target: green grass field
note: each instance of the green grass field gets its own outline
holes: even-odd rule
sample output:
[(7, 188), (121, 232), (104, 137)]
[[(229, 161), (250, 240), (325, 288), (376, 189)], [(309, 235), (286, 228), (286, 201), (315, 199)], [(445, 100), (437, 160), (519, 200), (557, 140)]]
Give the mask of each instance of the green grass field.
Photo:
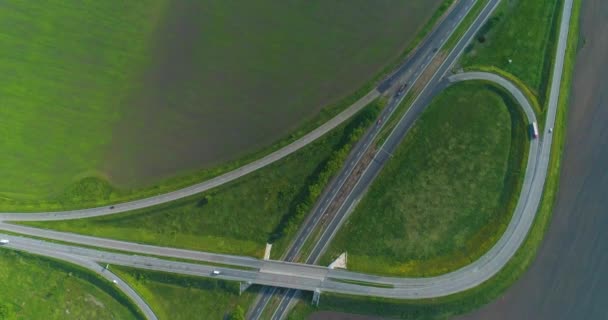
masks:
[(517, 201), (525, 167), (527, 142), (526, 122), (520, 109), (510, 97), (492, 85), (481, 82), (455, 84), (435, 99), (408, 134), (352, 215), (336, 236), (323, 260), (327, 262), (344, 251), (348, 252), (349, 269), (363, 272), (413, 276), (430, 276), (454, 270), (468, 264), (482, 254), (495, 243), (508, 223)]
[[(208, 176), (198, 172), (255, 152), (297, 131), (301, 125), (336, 113), (350, 97), (402, 54), (441, 2), (417, 0), (397, 3), (387, 0), (371, 2), (358, 0), (350, 3), (271, 0), (243, 3), (221, 1), (149, 0), (132, 3), (121, 1), (48, 1), (43, 4), (18, 0), (0, 4), (0, 49), (3, 53), (0, 62), (0, 147), (4, 154), (0, 185), (0, 207), (6, 210), (36, 210), (69, 208), (123, 200), (170, 189), (193, 182), (185, 177), (198, 173), (198, 178)], [(177, 175), (185, 179), (163, 180)]]
[(239, 305), (245, 312), (259, 290), (255, 286), (248, 288), (243, 294), (239, 296), (239, 284), (235, 282), (170, 274), (158, 272), (146, 271), (123, 267), (111, 266), (112, 271), (127, 281), (150, 306), (160, 320), (199, 319), (226, 319)]
[(494, 66), (514, 75), (526, 84), (537, 96), (543, 105), (553, 60), (555, 36), (556, 31), (555, 27), (560, 6), (558, 0), (539, 0), (533, 1), (515, 0), (513, 1), (503, 1), (495, 13), (478, 34), (473, 45), (469, 46), (460, 62), (462, 66), (469, 68), (477, 66)]
[(69, 264), (9, 250), (0, 250), (0, 319), (124, 319), (138, 319), (139, 314), (132, 311), (133, 306), (126, 297), (116, 291), (109, 282), (96, 277), (89, 272)]
[(329, 179), (339, 168), (351, 145), (374, 120), (381, 109), (383, 103), (379, 100), (365, 108), (350, 121), (303, 149), (271, 165), (230, 183), (201, 194), (155, 207), (105, 217), (67, 221), (28, 223), (32, 225), (99, 236), (167, 246), (180, 247), (219, 252), (252, 255), (261, 257), (267, 240), (275, 243), (273, 252), (279, 253), (287, 244), (289, 239)]

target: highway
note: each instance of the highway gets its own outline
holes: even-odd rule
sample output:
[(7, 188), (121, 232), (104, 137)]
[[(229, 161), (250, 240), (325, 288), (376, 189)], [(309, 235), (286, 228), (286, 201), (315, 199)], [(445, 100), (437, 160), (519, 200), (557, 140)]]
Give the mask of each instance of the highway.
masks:
[[(317, 290), (349, 294), (409, 299), (439, 297), (463, 291), (478, 285), (495, 275), (509, 260), (521, 245), (531, 226), (542, 195), (550, 156), (552, 137), (548, 130), (554, 126), (568, 34), (572, 0), (566, 0), (563, 9), (544, 132), (540, 138), (531, 141), (528, 164), (520, 198), (511, 222), (497, 244), (478, 260), (463, 268), (441, 276), (429, 278), (402, 278), (386, 277), (356, 273), (343, 270), (331, 270), (317, 266), (275, 261), (271, 262), (261, 261), (252, 258), (218, 255), (229, 260), (227, 264), (258, 269), (244, 270), (219, 267), (222, 272), (219, 278), (257, 283), (265, 285), (303, 290)], [(0, 235), (12, 241), (5, 247), (67, 260), (81, 265), (94, 261), (171, 272), (209, 276), (213, 267), (189, 263), (81, 248), (8, 235)], [(531, 108), (519, 90), (506, 80), (491, 74), (479, 73), (467, 73), (444, 77), (464, 45), (459, 49), (455, 49), (440, 68), (381, 148), (389, 152), (396, 147), (419, 114), (437, 92), (454, 82), (478, 79), (491, 81), (503, 87), (513, 95), (524, 109), (529, 121), (535, 121)], [(378, 152), (338, 213), (324, 232), (320, 241), (308, 260), (316, 262), (335, 233), (339, 228), (387, 159), (386, 153)], [(0, 220), (49, 220), (62, 218), (55, 213), (19, 215), (9, 213), (0, 215)], [(354, 280), (394, 286), (389, 288), (374, 287), (344, 283), (343, 280)], [(162, 248), (163, 252), (157, 255), (177, 257), (184, 253), (177, 253), (182, 249)], [(63, 217), (73, 218), (80, 211), (69, 211)], [(153, 312), (150, 316), (143, 305), (137, 305), (153, 320)], [(131, 251), (118, 242), (119, 250)], [(2, 224), (0, 228), (12, 228), (14, 225)], [(107, 207), (87, 210), (109, 210)], [(199, 260), (206, 261), (209, 257), (201, 256)], [(129, 288), (124, 288), (121, 284), (121, 289), (128, 293)], [(240, 263), (231, 259), (245, 259)], [(463, 40), (471, 36), (468, 31)], [(81, 210), (86, 218), (86, 210)], [(107, 277), (112, 277), (111, 273), (106, 273)], [(96, 242), (95, 246), (104, 247)], [(99, 238), (89, 237), (93, 241)], [(138, 297), (131, 297), (137, 302)], [(105, 271), (97, 270), (98, 274)]]
[[(295, 261), (299, 256), (301, 250), (310, 235), (326, 217), (333, 202), (338, 201), (337, 197), (354, 171), (368, 152), (381, 129), (397, 108), (439, 53), (439, 49), (443, 46), (473, 7), (475, 0), (464, 0), (455, 3), (451, 9), (422, 42), (417, 49), (406, 61), (401, 67), (378, 86), (377, 90), (381, 92), (391, 91), (403, 84), (408, 84), (404, 92), (393, 97), (379, 118), (379, 122), (368, 131), (354, 147), (339, 174), (328, 185), (313, 209), (304, 221), (282, 259), (288, 261)], [(277, 288), (264, 288), (257, 298), (249, 314), (250, 319), (259, 319), (263, 311), (270, 300), (277, 292)], [(296, 292), (288, 292), (286, 296), (293, 296)], [(310, 259), (306, 263), (313, 263), (317, 262)], [(287, 310), (286, 305), (281, 305), (282, 309)], [(473, 28), (481, 23), (474, 24)], [(480, 15), (483, 17), (486, 11)]]
[[(322, 234), (320, 239), (316, 244), (305, 263), (316, 264), (329, 243), (342, 224), (346, 221), (348, 215), (354, 208), (399, 144), (413, 125), (415, 121), (430, 103), (432, 98), (448, 84), (443, 79), (449, 71), (478, 31), (501, 1), (499, 0), (490, 0), (486, 5), (448, 55), (439, 68), (425, 85), (423, 89), (406, 112), (384, 143), (376, 153), (373, 160), (367, 167), (355, 186), (340, 207), (338, 211)], [(462, 21), (472, 7), (472, 3), (461, 3), (462, 8), (453, 10), (444, 21), (447, 25), (455, 25), (454, 21)], [(281, 319), (288, 313), (290, 301), (297, 294), (293, 289), (282, 296), (277, 312), (273, 315), (272, 319)], [(267, 291), (276, 289), (266, 289), (262, 294), (261, 300), (255, 307), (251, 319), (257, 319), (268, 302), (271, 298)], [(432, 47), (440, 49), (454, 31), (455, 26), (448, 30), (442, 30), (440, 40)], [(393, 104), (400, 104), (403, 96), (393, 100)], [(305, 238), (296, 238), (296, 244), (305, 242)], [(424, 65), (425, 68), (434, 58), (429, 58)], [(292, 252), (293, 257), (300, 252)], [(312, 229), (305, 225), (306, 230)]]

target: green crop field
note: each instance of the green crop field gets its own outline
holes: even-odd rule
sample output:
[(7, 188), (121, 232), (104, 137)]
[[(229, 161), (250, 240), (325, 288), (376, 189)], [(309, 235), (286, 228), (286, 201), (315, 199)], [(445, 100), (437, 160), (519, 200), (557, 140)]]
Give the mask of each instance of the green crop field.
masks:
[(146, 39), (152, 31), (160, 13), (160, 7), (141, 2), (103, 1), (68, 1), (50, 0), (42, 4), (36, 1), (16, 0), (0, 4), (0, 114), (0, 149), (3, 155), (0, 170), (0, 197), (26, 199), (53, 194), (81, 176), (103, 176), (104, 147), (112, 141), (113, 125), (121, 118), (123, 98), (132, 87), (134, 72), (145, 64)]
[(465, 67), (486, 66), (494, 66), (514, 75), (526, 84), (537, 96), (543, 105), (553, 60), (556, 26), (561, 1), (555, 0), (537, 0), (533, 1), (519, 0), (503, 1), (495, 13), (478, 34), (473, 44), (467, 48), (466, 53), (461, 60), (461, 64)]
[(135, 319), (139, 317), (131, 311), (132, 305), (128, 302), (120, 302), (127, 298), (116, 299), (117, 292), (109, 282), (105, 283), (88, 272), (74, 267), (68, 264), (10, 250), (0, 250), (0, 319), (109, 319)]
[(279, 252), (286, 246), (289, 239), (331, 176), (339, 169), (353, 142), (360, 137), (366, 127), (374, 121), (381, 109), (381, 101), (376, 101), (364, 109), (345, 124), (308, 146), (277, 162), (230, 183), (192, 197), (154, 207), (121, 214), (97, 218), (51, 222), (30, 222), (31, 225), (99, 236), (167, 246), (190, 248), (209, 251), (262, 256), (266, 241), (275, 242), (274, 252)]
[[(0, 203), (3, 207), (30, 210), (49, 209), (44, 205), (28, 207), (27, 203), (71, 200), (71, 207), (81, 205), (89, 192), (96, 199), (115, 188), (125, 190), (150, 187), (170, 177), (188, 175), (252, 153), (279, 140), (319, 114), (324, 106), (333, 105), (357, 91), (400, 55), (439, 6), (441, 0), (388, 1), (286, 1), (268, 0), (251, 2), (166, 0), (120, 1), (34, 1), (16, 0), (0, 4), (0, 141), (3, 159), (0, 169)], [(95, 177), (110, 184), (89, 179), (79, 183), (85, 177)]]
[(123, 267), (111, 266), (112, 271), (127, 281), (150, 306), (160, 320), (221, 319), (227, 319), (239, 307), (245, 312), (259, 290), (255, 286), (249, 288), (239, 296), (239, 283), (212, 279), (178, 275), (158, 272), (146, 271)]
[(426, 276), (444, 273), (466, 265), (481, 255), (495, 243), (508, 223), (516, 203), (525, 168), (528, 140), (525, 120), (519, 108), (508, 95), (491, 85), (481, 82), (455, 84), (437, 97), (423, 114), (394, 154), (392, 158), (331, 244), (324, 261), (328, 262), (343, 251), (348, 252), (348, 268), (352, 270), (395, 275)]

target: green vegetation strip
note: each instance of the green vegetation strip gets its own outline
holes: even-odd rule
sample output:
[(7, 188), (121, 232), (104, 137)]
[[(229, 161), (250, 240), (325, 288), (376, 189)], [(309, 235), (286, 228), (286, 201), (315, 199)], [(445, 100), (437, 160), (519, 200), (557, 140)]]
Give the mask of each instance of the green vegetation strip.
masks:
[(129, 319), (145, 319), (138, 309), (127, 296), (115, 288), (113, 284), (84, 268), (54, 259), (44, 258), (17, 251), (0, 249), (0, 319)]
[(349, 252), (349, 270), (372, 273), (407, 276), (433, 276), (455, 270), (470, 263), (482, 255), (499, 239), (509, 222), (518, 200), (525, 170), (528, 140), (526, 121), (522, 110), (510, 96), (493, 85), (483, 82), (467, 82), (456, 84), (442, 92), (423, 113), (346, 223), (336, 236), (322, 262), (327, 263), (342, 252)]
[(442, 298), (412, 301), (355, 297), (327, 293), (323, 295), (320, 308), (314, 308), (308, 303), (299, 303), (289, 317), (290, 320), (296, 320), (305, 319), (312, 313), (319, 310), (330, 310), (362, 314), (369, 314), (410, 319), (445, 319), (458, 314), (466, 313), (494, 300), (502, 294), (526, 271), (534, 259), (551, 220), (552, 211), (559, 185), (560, 169), (566, 132), (566, 119), (576, 55), (579, 39), (579, 25), (582, 0), (574, 0), (572, 16), (570, 27), (568, 44), (561, 87), (551, 155), (544, 195), (533, 225), (523, 245), (505, 267), (495, 276), (481, 285), (465, 292)]
[(200, 319), (244, 319), (244, 310), (253, 300), (260, 289), (256, 285), (247, 289), (243, 294), (239, 294), (239, 283), (215, 279), (193, 277), (152, 271), (146, 271), (125, 267), (111, 266), (111, 270), (130, 284), (136, 291), (153, 309), (159, 320)]
[(323, 188), (340, 167), (352, 144), (357, 141), (368, 125), (374, 121), (383, 106), (381, 101), (375, 101), (360, 112), (349, 121), (312, 144), (278, 162), (237, 180), (207, 192), (184, 199), (150, 208), (110, 216), (87, 219), (51, 222), (30, 222), (25, 224), (33, 226), (150, 244), (191, 249), (262, 257), (265, 243), (269, 241), (274, 242), (273, 253), (280, 254)]

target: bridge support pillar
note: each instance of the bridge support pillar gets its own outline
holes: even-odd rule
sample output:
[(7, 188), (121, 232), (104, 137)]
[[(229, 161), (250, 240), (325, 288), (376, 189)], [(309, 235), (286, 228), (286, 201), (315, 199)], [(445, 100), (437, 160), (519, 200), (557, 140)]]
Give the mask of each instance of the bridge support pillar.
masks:
[(248, 282), (239, 282), (239, 295), (241, 295), (247, 288), (251, 286), (252, 282), (246, 281)]
[(318, 289), (316, 289), (313, 294), (312, 303), (314, 306), (318, 306), (319, 304), (321, 293), (322, 292)]

